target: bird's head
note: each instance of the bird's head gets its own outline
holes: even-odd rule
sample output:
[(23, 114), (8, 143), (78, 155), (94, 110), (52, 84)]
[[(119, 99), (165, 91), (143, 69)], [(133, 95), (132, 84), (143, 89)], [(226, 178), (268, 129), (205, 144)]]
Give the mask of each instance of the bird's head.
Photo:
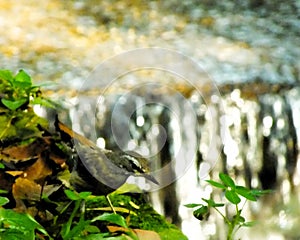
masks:
[(120, 160), (124, 168), (125, 167), (131, 174), (131, 175), (144, 177), (145, 178), (156, 184), (159, 184), (157, 180), (150, 174), (150, 170), (149, 161), (145, 158), (139, 154), (134, 152), (126, 152), (119, 155)]

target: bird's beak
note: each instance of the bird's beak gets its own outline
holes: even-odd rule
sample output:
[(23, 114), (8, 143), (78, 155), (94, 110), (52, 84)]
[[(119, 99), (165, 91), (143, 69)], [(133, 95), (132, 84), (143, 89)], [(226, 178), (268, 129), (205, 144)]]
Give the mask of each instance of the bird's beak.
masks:
[(159, 183), (152, 175), (148, 174), (143, 174), (143, 178), (144, 177), (149, 180), (158, 185), (159, 185)]

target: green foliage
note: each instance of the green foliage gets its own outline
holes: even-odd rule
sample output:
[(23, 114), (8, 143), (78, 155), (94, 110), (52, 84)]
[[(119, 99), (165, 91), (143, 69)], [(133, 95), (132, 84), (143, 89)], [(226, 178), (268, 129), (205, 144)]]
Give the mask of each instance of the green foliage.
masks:
[[(101, 221), (119, 226), (129, 230), (125, 220), (122, 215), (111, 213), (104, 213), (90, 219), (85, 219), (85, 202), (90, 198), (91, 192), (84, 192), (78, 193), (71, 190), (65, 190), (65, 194), (70, 200), (61, 210), (59, 214), (54, 218), (53, 223), (54, 225), (58, 224), (58, 218), (63, 218), (71, 208), (71, 213), (65, 222), (61, 223), (60, 237), (64, 240), (95, 239), (102, 239), (113, 240), (128, 239), (123, 236), (114, 236), (108, 232), (101, 233), (101, 232), (97, 226), (93, 225), (96, 221)], [(26, 240), (43, 239), (47, 238), (52, 240), (58, 236), (50, 236), (44, 227), (39, 224), (33, 217), (28, 214), (23, 213), (19, 213), (11, 209), (0, 208), (0, 239), (5, 239), (9, 240), (22, 239)], [(0, 207), (9, 202), (8, 198), (0, 196)], [(131, 239), (136, 239), (136, 236), (130, 231), (124, 233), (131, 237)]]
[(39, 86), (32, 84), (31, 78), (24, 70), (20, 70), (14, 77), (12, 72), (8, 70), (0, 70), (0, 90), (3, 95), (1, 98), (1, 102), (4, 106), (10, 110), (14, 111), (23, 107), (27, 108), (28, 104), (39, 104), (48, 107), (56, 107), (51, 101), (41, 97), (41, 93), (39, 87)]
[(38, 85), (33, 85), (31, 78), (24, 70), (21, 70), (14, 76), (10, 70), (0, 70), (0, 139), (9, 139), (18, 136), (18, 138), (23, 139), (29, 137), (33, 137), (40, 132), (36, 126), (40, 125), (46, 128), (47, 124), (47, 120), (39, 117), (33, 112), (32, 107), (34, 105), (41, 105), (47, 107), (55, 107), (59, 106), (50, 100), (42, 97), (40, 89)]
[[(130, 229), (140, 229), (154, 231), (158, 233), (162, 240), (187, 240), (186, 236), (176, 227), (168, 222), (165, 218), (157, 213), (153, 209), (145, 200), (143, 194), (135, 194), (134, 196), (125, 194), (120, 195), (115, 193), (110, 195), (110, 199), (115, 209), (121, 214), (120, 209), (128, 210), (121, 215), (126, 217), (126, 223)], [(98, 196), (95, 198), (89, 198), (87, 202), (87, 206), (88, 212), (96, 211), (101, 206), (107, 206), (107, 201), (104, 196)]]
[(14, 240), (17, 239), (32, 240), (37, 239), (38, 235), (36, 235), (36, 231), (38, 231), (43, 234), (43, 235), (48, 236), (48, 234), (44, 228), (34, 219), (28, 214), (19, 213), (14, 211), (15, 210), (0, 208), (0, 239)]
[(0, 207), (8, 203), (9, 201), (9, 199), (5, 197), (0, 196)]
[[(108, 239), (120, 239), (121, 238), (116, 238), (108, 233), (101, 233), (98, 227), (92, 224), (98, 221), (104, 221), (108, 223), (117, 225), (127, 229), (128, 227), (125, 220), (121, 215), (112, 213), (104, 213), (95, 217), (91, 219), (85, 219), (85, 209), (86, 201), (88, 201), (91, 196), (91, 192), (82, 192), (78, 193), (74, 191), (68, 189), (64, 191), (66, 195), (71, 201), (62, 209), (57, 217), (63, 216), (67, 211), (68, 209), (72, 209), (71, 213), (67, 221), (62, 224), (60, 234), (63, 240), (81, 239), (87, 235), (92, 235), (94, 237), (90, 239), (107, 239), (104, 237), (109, 237)], [(125, 233), (128, 234), (132, 237), (130, 231)]]
[[(204, 204), (193, 203), (184, 205), (189, 208), (196, 208), (193, 213), (195, 217), (199, 220), (207, 219), (210, 209), (215, 209), (218, 213), (224, 220), (228, 228), (227, 236), (227, 240), (233, 240), (236, 233), (241, 227), (252, 227), (254, 224), (254, 222), (246, 222), (245, 218), (241, 214), (244, 206), (247, 200), (253, 201), (257, 201), (257, 197), (259, 197), (272, 191), (268, 190), (255, 190), (249, 189), (243, 186), (236, 185), (236, 184), (232, 178), (226, 174), (220, 172), (219, 177), (221, 182), (217, 182), (212, 180), (205, 181), (214, 187), (222, 190), (226, 193), (224, 195), (228, 203), (234, 205), (235, 209), (235, 215), (232, 217), (224, 214), (218, 209), (226, 206), (226, 203), (216, 203), (212, 198), (208, 199), (202, 198)], [(245, 198), (245, 202), (241, 208), (239, 208), (239, 203), (241, 202), (241, 198)]]

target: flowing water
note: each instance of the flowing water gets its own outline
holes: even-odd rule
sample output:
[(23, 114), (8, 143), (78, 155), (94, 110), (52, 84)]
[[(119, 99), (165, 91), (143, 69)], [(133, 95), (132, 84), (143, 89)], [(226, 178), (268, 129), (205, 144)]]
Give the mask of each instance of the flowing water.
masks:
[[(224, 232), (222, 223), (212, 213), (207, 221), (199, 223), (182, 204), (200, 201), (202, 197), (209, 197), (212, 190), (203, 180), (211, 177), (216, 180), (219, 171), (228, 172), (241, 184), (256, 188), (274, 189), (275, 193), (262, 199), (257, 203), (246, 205), (245, 214), (247, 218), (261, 221), (255, 227), (241, 232), (241, 239), (299, 239), (300, 208), (299, 203), (300, 167), (299, 163), (300, 109), (300, 47), (300, 1), (271, 1), (266, 0), (226, 1), (116, 1), (46, 1), (0, 1), (0, 50), (1, 68), (17, 69), (24, 68), (38, 81), (50, 81), (57, 84), (48, 87), (47, 93), (54, 98), (62, 100), (69, 111), (60, 115), (64, 120), (73, 117), (73, 127), (107, 148), (133, 149), (150, 157), (154, 169), (165, 169), (155, 173), (164, 187), (163, 191), (152, 191), (152, 198), (155, 208), (181, 227), (189, 239), (220, 239)], [(156, 58), (159, 65), (165, 63), (163, 69), (139, 69), (122, 74), (111, 84), (107, 68), (92, 78), (90, 72), (106, 59), (129, 50), (145, 47), (160, 47), (175, 50), (191, 58), (203, 68), (198, 81), (191, 82), (175, 72), (191, 72), (188, 77), (194, 77), (187, 65), (174, 65), (171, 71), (163, 71), (174, 58)], [(124, 73), (121, 66), (131, 63), (138, 64), (129, 57), (120, 62), (110, 65), (112, 72)], [(140, 55), (140, 64), (147, 63), (148, 58)], [(212, 91), (215, 82), (218, 91)]]

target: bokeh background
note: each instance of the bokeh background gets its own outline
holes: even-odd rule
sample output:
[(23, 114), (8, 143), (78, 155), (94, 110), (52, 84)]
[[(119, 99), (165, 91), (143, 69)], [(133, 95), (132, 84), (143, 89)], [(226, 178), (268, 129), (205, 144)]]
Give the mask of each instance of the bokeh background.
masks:
[[(0, 57), (1, 67), (16, 71), (22, 67), (32, 76), (35, 82), (54, 82), (45, 89), (46, 94), (61, 101), (68, 110), (61, 114), (67, 120), (75, 110), (79, 130), (89, 136), (91, 129), (97, 132), (99, 142), (104, 142), (107, 148), (118, 148), (109, 129), (112, 108), (122, 92), (149, 76), (161, 84), (167, 86), (168, 81), (175, 81), (173, 90), (149, 89), (145, 92), (135, 92), (125, 101), (138, 109), (133, 116), (126, 115), (127, 105), (119, 112), (120, 119), (131, 119), (128, 127), (133, 140), (150, 153), (160, 149), (159, 154), (152, 161), (158, 167), (175, 160), (176, 149), (182, 148), (188, 151), (191, 143), (197, 143), (194, 162), (187, 173), (165, 189), (152, 193), (152, 200), (156, 209), (181, 228), (190, 239), (221, 239), (224, 227), (213, 214), (207, 221), (199, 223), (182, 204), (201, 201), (201, 197), (208, 197), (213, 192), (204, 182), (200, 173), (205, 165), (205, 153), (210, 145), (210, 136), (218, 137), (225, 130), (227, 137), (216, 165), (207, 177), (216, 178), (219, 171), (227, 172), (240, 183), (248, 186), (275, 190), (273, 194), (262, 199), (258, 203), (246, 205), (245, 216), (260, 222), (254, 228), (241, 231), (241, 239), (299, 239), (300, 214), (299, 199), (300, 169), (299, 163), (300, 95), (300, 0), (245, 0), (241, 1), (225, 0), (221, 1), (211, 0), (128, 1), (88, 0), (45, 1), (29, 0), (8, 1), (0, 0)], [(203, 88), (201, 93), (170, 74), (142, 72), (129, 74), (128, 86), (116, 87), (105, 94), (105, 103), (97, 100), (103, 89), (87, 89), (80, 91), (82, 85), (93, 69), (106, 59), (129, 50), (145, 47), (160, 47), (178, 51), (196, 61), (217, 85), (222, 99), (213, 96), (210, 103), (204, 102), (201, 94), (209, 93)], [(144, 105), (145, 97), (169, 103), (168, 108)], [(187, 100), (192, 104), (197, 118), (197, 122), (189, 122), (189, 112), (184, 111)], [(155, 123), (164, 127), (168, 137), (162, 147), (160, 129), (150, 128)], [(96, 128), (89, 126), (89, 119), (96, 114)], [(174, 92), (181, 93), (186, 101), (180, 100)], [(171, 173), (176, 177), (176, 162)], [(129, 146), (132, 141), (124, 142)]]

